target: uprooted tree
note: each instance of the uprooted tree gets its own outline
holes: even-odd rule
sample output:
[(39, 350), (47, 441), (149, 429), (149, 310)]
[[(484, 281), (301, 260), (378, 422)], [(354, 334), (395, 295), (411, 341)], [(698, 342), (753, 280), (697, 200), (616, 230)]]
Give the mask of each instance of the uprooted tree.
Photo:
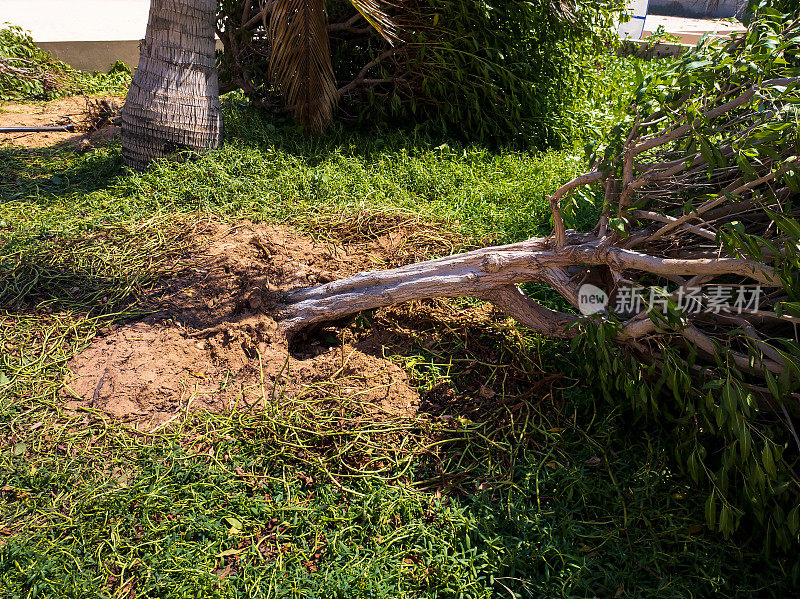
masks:
[[(800, 444), (794, 422), (800, 411), (800, 345), (796, 331), (800, 320), (800, 136), (800, 28), (798, 18), (769, 11), (745, 34), (721, 46), (704, 46), (679, 59), (664, 73), (644, 80), (633, 103), (630, 121), (617, 127), (608, 146), (593, 153), (591, 170), (560, 188), (550, 198), (553, 222), (552, 235), (505, 246), (491, 247), (386, 271), (374, 271), (286, 294), (276, 310), (289, 337), (313, 325), (340, 319), (357, 312), (425, 298), (466, 296), (486, 300), (524, 325), (549, 337), (573, 338), (575, 348), (594, 356), (595, 374), (611, 398), (628, 397), (638, 409), (671, 425), (677, 434), (676, 453), (692, 478), (709, 486), (706, 514), (709, 525), (730, 535), (745, 512), (754, 513), (761, 529), (782, 547), (797, 541), (800, 482)], [(532, 282), (547, 284), (577, 308), (582, 286), (590, 283), (611, 298), (611, 312), (588, 316), (543, 307), (524, 294), (517, 285)], [(567, 229), (571, 215), (596, 210), (596, 224), (590, 232)], [(644, 297), (638, 309), (613, 312), (614, 300), (638, 294)]]
[[(718, 47), (704, 46), (686, 55), (666, 72), (641, 82), (628, 122), (619, 125), (606, 147), (593, 153), (590, 171), (563, 186), (550, 197), (553, 225), (552, 235), (385, 271), (373, 271), (313, 288), (292, 290), (280, 298), (275, 312), (289, 338), (316, 324), (338, 320), (361, 311), (424, 298), (471, 297), (487, 300), (521, 323), (548, 336), (572, 339), (575, 349), (592, 356), (593, 372), (612, 401), (626, 396), (636, 409), (676, 432), (676, 455), (694, 481), (707, 484), (706, 515), (709, 525), (729, 534), (738, 528), (745, 512), (753, 514), (760, 529), (780, 547), (797, 542), (800, 525), (800, 441), (794, 423), (800, 412), (800, 352), (796, 327), (800, 322), (800, 230), (797, 202), (800, 191), (800, 138), (800, 26), (797, 18), (768, 8), (744, 35)], [(317, 76), (328, 67), (311, 40), (326, 37), (317, 4), (284, 0), (245, 4), (242, 20), (264, 19), (268, 7), (282, 16), (280, 23), (265, 27), (296, 63), (271, 66), (289, 79), (303, 73), (306, 81), (280, 92), (299, 117), (313, 123), (312, 101), (314, 88), (329, 86)], [(583, 316), (538, 305), (517, 287), (530, 281), (551, 286), (570, 305), (580, 307), (581, 288), (610, 297), (610, 312)], [(370, 96), (384, 84), (393, 88), (383, 100), (402, 102), (397, 77), (383, 70)], [(568, 228), (571, 217), (595, 211), (595, 228), (581, 231)], [(642, 292), (642, 304), (633, 310), (613, 310), (618, 299)], [(511, 108), (516, 98), (496, 93), (497, 100)], [(152, 0), (177, 6), (187, 0)], [(373, 1), (359, 0), (356, 6), (377, 6)], [(432, 48), (423, 44), (412, 48), (424, 53)], [(493, 86), (471, 85), (483, 93)], [(385, 56), (394, 62), (396, 49)]]

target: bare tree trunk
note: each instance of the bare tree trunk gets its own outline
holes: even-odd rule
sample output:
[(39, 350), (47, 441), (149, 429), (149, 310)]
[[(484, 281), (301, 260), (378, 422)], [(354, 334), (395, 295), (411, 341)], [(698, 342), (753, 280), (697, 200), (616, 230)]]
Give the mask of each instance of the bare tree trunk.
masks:
[(169, 156), (181, 150), (201, 151), (220, 147), (222, 143), (222, 119), (219, 98), (218, 77), (215, 62), (215, 40), (216, 0), (151, 0), (150, 14), (145, 39), (142, 43), (139, 64), (130, 87), (122, 113), (122, 143), (124, 163), (136, 169), (142, 169), (155, 159)]

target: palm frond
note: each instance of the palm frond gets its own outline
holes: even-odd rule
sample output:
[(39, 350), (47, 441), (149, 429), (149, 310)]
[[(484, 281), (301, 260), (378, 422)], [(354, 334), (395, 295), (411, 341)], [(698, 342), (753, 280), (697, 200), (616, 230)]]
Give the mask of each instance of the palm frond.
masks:
[(395, 41), (401, 41), (398, 35), (396, 24), (392, 19), (381, 7), (382, 3), (378, 0), (349, 0), (352, 5), (362, 16), (384, 39), (391, 44)]
[(286, 104), (305, 129), (320, 133), (332, 120), (337, 98), (334, 73), (332, 68), (324, 0), (276, 0), (269, 23), (268, 33), (272, 46), (269, 65), (270, 80), (280, 89)]

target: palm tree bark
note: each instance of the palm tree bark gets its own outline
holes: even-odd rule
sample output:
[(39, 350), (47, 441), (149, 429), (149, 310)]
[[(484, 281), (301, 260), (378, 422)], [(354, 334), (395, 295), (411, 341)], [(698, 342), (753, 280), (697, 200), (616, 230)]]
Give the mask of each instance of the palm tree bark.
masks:
[(154, 160), (172, 155), (183, 150), (199, 152), (220, 147), (222, 143), (222, 119), (219, 98), (218, 78), (215, 61), (215, 25), (217, 4), (215, 0), (151, 0), (150, 14), (145, 38), (142, 43), (139, 65), (133, 78), (122, 113), (122, 146), (124, 163), (139, 171)]

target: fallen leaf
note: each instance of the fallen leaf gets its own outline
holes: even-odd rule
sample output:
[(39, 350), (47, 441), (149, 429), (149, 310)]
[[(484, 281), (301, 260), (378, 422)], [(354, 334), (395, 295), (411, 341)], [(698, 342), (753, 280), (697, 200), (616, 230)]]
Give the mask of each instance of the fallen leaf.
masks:
[(231, 565), (229, 563), (224, 571), (218, 571), (217, 574), (218, 578), (221, 580), (227, 577), (230, 573), (231, 569)]
[(120, 470), (120, 471), (115, 472), (112, 476), (118, 485), (123, 488), (127, 487), (128, 482), (128, 478), (125, 472)]
[(245, 552), (250, 546), (244, 548), (238, 549), (231, 549), (223, 551), (217, 554), (216, 557), (227, 557), (232, 556), (239, 555)]
[(243, 527), (241, 521), (235, 518), (231, 517), (225, 517), (224, 519), (230, 526), (229, 534), (236, 534), (240, 533)]
[(491, 399), (495, 397), (496, 393), (491, 389), (483, 385), (478, 390), (479, 396), (485, 399)]

